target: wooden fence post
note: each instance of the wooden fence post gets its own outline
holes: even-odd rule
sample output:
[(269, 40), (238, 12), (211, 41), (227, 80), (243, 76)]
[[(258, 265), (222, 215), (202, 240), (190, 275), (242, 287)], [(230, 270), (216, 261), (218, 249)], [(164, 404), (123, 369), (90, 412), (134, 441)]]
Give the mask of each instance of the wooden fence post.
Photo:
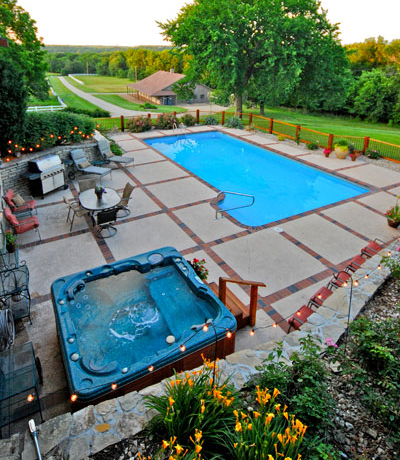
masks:
[(295, 139), (297, 143), (300, 143), (300, 137), (301, 125), (297, 125), (296, 128), (296, 139)]
[(147, 116), (150, 120), (151, 118), (151, 113), (148, 113)]
[(249, 125), (253, 124), (252, 123), (253, 115), (251, 112), (249, 115)]
[(270, 118), (269, 125), (269, 134), (272, 134), (273, 132), (273, 123), (274, 119), (272, 118)]
[(329, 134), (328, 143), (327, 149), (328, 148), (330, 150), (332, 150), (334, 136), (333, 134)]
[(369, 136), (366, 136), (364, 140), (364, 144), (362, 153), (365, 154), (366, 150), (368, 149), (370, 138)]
[(196, 111), (196, 116), (197, 124), (199, 124), (200, 120), (200, 111), (198, 108)]
[(121, 132), (124, 132), (124, 127), (125, 129), (124, 124), (124, 117), (122, 114), (120, 117), (121, 128)]
[(173, 117), (176, 118), (176, 111), (173, 112)]
[(221, 124), (224, 125), (225, 121), (225, 111), (222, 111), (222, 117)]

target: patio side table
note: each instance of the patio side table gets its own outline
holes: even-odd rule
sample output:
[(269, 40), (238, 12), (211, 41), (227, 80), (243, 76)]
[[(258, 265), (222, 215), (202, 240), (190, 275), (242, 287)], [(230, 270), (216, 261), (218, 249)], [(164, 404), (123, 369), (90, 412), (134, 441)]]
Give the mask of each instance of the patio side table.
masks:
[(32, 343), (29, 342), (21, 346), (8, 349), (0, 354), (0, 429), (19, 419), (23, 418), (38, 411), (40, 412), (41, 420), (43, 421), (38, 389), (38, 385), (41, 381), (41, 376), (40, 361), (35, 357)]

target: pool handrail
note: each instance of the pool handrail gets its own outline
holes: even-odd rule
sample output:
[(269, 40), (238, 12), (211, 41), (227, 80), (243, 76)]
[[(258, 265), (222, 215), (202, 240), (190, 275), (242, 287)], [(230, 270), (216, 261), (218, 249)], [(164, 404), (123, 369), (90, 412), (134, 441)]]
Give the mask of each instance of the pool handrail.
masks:
[[(246, 207), (249, 207), (253, 205), (255, 201), (255, 196), (253, 195), (243, 193), (228, 191), (221, 191), (217, 194), (216, 201), (216, 213), (215, 218), (217, 219), (218, 217), (218, 213), (222, 213), (221, 214), (223, 218), (222, 212), (225, 212), (229, 211)], [(249, 204), (244, 205), (231, 208), (227, 209), (218, 209), (218, 203), (224, 199), (220, 200), (219, 200), (219, 196), (223, 194), (229, 194), (248, 197), (252, 198), (252, 202)]]

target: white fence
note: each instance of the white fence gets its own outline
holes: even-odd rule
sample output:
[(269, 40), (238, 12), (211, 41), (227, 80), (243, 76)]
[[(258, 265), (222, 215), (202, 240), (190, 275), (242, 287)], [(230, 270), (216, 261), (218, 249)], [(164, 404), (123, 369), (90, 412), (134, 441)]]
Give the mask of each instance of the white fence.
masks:
[(27, 112), (46, 112), (50, 111), (51, 112), (61, 110), (65, 108), (66, 107), (65, 103), (64, 105), (56, 106), (37, 106), (29, 107), (27, 108)]

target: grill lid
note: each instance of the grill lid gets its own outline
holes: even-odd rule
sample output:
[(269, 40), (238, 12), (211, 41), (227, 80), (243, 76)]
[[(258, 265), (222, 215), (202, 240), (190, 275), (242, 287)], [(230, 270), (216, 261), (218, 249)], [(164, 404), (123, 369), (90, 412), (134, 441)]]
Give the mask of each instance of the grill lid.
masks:
[(56, 154), (52, 154), (33, 160), (32, 159), (29, 163), (29, 169), (36, 172), (37, 171), (42, 172), (56, 167), (57, 166), (61, 165), (61, 161), (59, 156)]

